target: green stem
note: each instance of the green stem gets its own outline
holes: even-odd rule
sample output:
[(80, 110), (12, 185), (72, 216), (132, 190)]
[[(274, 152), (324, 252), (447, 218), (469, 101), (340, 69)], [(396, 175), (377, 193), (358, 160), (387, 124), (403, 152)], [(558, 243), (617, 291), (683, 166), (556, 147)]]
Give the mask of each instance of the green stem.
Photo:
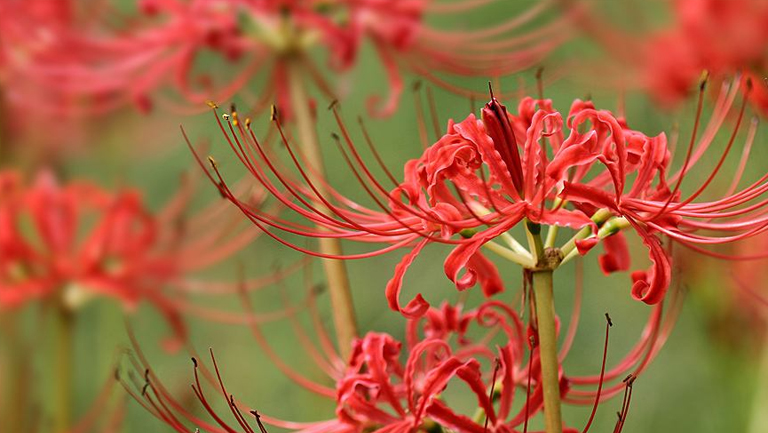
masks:
[(62, 305), (57, 305), (54, 312), (55, 337), (54, 346), (56, 359), (54, 360), (55, 370), (54, 413), (54, 425), (56, 433), (67, 433), (72, 425), (71, 420), (71, 412), (73, 376), (73, 343), (74, 315)]
[(757, 380), (756, 393), (753, 402), (753, 412), (751, 418), (749, 429), (749, 433), (760, 433), (765, 432), (768, 427), (768, 401), (768, 338), (763, 345), (761, 358), (761, 362), (758, 381)]
[[(305, 87), (304, 66), (302, 59), (298, 55), (289, 58), (288, 71), (288, 79), (293, 113), (303, 154), (318, 176), (324, 177), (325, 171), (314, 121), (309, 102), (309, 96)], [(345, 360), (350, 354), (353, 340), (357, 337), (357, 327), (353, 301), (346, 266), (342, 260), (324, 259), (322, 261), (329, 288), (336, 335), (341, 355)], [(342, 249), (340, 241), (334, 238), (319, 238), (319, 248), (321, 253), (329, 255), (342, 255)], [(315, 185), (321, 195), (326, 193), (325, 189), (320, 182)], [(328, 211), (322, 206), (318, 206), (321, 211)]]
[(524, 256), (519, 254), (512, 250), (504, 247), (492, 241), (483, 244), (483, 247), (512, 262), (519, 264), (524, 267), (531, 267), (535, 265), (532, 258), (528, 256)]
[(533, 290), (535, 298), (538, 335), (538, 344), (541, 366), (541, 376), (543, 392), (546, 433), (562, 433), (562, 422), (559, 380), (559, 368), (555, 313), (553, 291), (553, 271), (549, 269), (533, 271)]
[(0, 345), (0, 364), (3, 368), (0, 372), (0, 382), (3, 386), (0, 395), (0, 423), (11, 432), (25, 431), (25, 421), (24, 417), (27, 407), (28, 387), (24, 384), (29, 375), (28, 368), (29, 364), (26, 359), (25, 352), (17, 324), (18, 316), (15, 312), (7, 311), (0, 314), (0, 325), (2, 329), (3, 340)]

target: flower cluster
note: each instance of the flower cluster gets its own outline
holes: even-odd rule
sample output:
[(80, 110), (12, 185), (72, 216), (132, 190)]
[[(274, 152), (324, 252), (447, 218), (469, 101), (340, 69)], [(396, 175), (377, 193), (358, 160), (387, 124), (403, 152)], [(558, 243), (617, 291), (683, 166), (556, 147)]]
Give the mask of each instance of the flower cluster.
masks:
[[(748, 77), (760, 83), (760, 78), (766, 70), (765, 55), (768, 50), (768, 31), (763, 24), (768, 18), (768, 6), (764, 2), (751, 0), (726, 1), (720, 0), (677, 0), (672, 2), (674, 7), (674, 25), (647, 40), (647, 81), (652, 92), (663, 101), (674, 102), (684, 99), (704, 69), (719, 78), (742, 72)], [(752, 100), (765, 111), (765, 90), (759, 85), (760, 91), (752, 93)]]
[[(668, 23), (656, 30), (642, 29), (638, 34), (634, 34), (608, 23), (597, 9), (583, 10), (578, 14), (574, 13), (577, 22), (612, 54), (617, 59), (629, 66), (631, 79), (622, 81), (623, 87), (632, 82), (653, 96), (663, 105), (672, 106), (684, 101), (695, 88), (700, 77), (705, 70), (716, 83), (740, 76), (744, 83), (750, 79), (755, 85), (749, 96), (751, 103), (764, 115), (768, 109), (768, 87), (763, 83), (768, 67), (765, 56), (768, 51), (768, 32), (764, 24), (768, 18), (768, 5), (760, 0), (667, 0), (671, 15)], [(578, 9), (575, 1), (564, 1), (572, 9)]]
[[(632, 272), (632, 297), (652, 305), (662, 300), (671, 279), (670, 255), (663, 245), (662, 236), (707, 253), (706, 247), (750, 237), (766, 230), (764, 200), (756, 203), (768, 188), (764, 177), (744, 188), (738, 189), (754, 136), (755, 124), (750, 128), (739, 169), (726, 195), (707, 201), (697, 201), (711, 184), (737, 139), (745, 107), (734, 107), (741, 87), (724, 85), (704, 133), (698, 138), (702, 101), (682, 168), (674, 168), (667, 135), (649, 136), (630, 128), (625, 120), (586, 101), (575, 101), (565, 118), (552, 107), (551, 101), (525, 98), (519, 103), (517, 114), (511, 114), (494, 98), (484, 107), (481, 120), (471, 114), (462, 122), (450, 122), (445, 135), (425, 150), (422, 156), (406, 163), (404, 181), (398, 183), (389, 171), (385, 171), (394, 186), (388, 188), (372, 174), (339, 117), (340, 147), (354, 174), (379, 208), (367, 208), (332, 189), (324, 197), (316, 186), (327, 181), (312, 181), (309, 167), (302, 167), (302, 158), (283, 135), (284, 142), (298, 168), (303, 184), (272, 162), (248, 124), (219, 122), (230, 145), (253, 175), (279, 201), (311, 222), (311, 226), (268, 218), (240, 202), (214, 167), (222, 192), (262, 229), (272, 227), (288, 233), (321, 238), (327, 237), (386, 244), (379, 249), (366, 254), (329, 256), (335, 258), (363, 258), (410, 246), (387, 287), (387, 296), (391, 307), (413, 317), (424, 313), (429, 306), (421, 295), (402, 308), (398, 299), (405, 272), (426, 245), (437, 242), (455, 246), (445, 261), (445, 272), (460, 291), (479, 283), (488, 297), (504, 288), (493, 263), (480, 251), (482, 247), (532, 270), (542, 265), (544, 248), (554, 248), (559, 227), (575, 229), (575, 234), (553, 252), (559, 265), (603, 242), (606, 253), (599, 258), (604, 272), (625, 271), (632, 267), (623, 230), (632, 229), (648, 249), (651, 268)], [(681, 183), (711, 146), (729, 113), (736, 113), (736, 125), (717, 164), (700, 187), (685, 197), (681, 192)], [(524, 221), (528, 229), (540, 231), (542, 225), (552, 227), (544, 245), (532, 245), (530, 252), (508, 232)], [(330, 257), (290, 243), (273, 232), (269, 235), (305, 253)], [(281, 192), (277, 185), (290, 186)]]
[[(54, 433), (117, 430), (127, 412), (113, 388), (118, 382), (147, 412), (180, 433), (268, 433), (265, 426), (305, 433), (588, 433), (601, 403), (624, 393), (613, 433), (624, 430), (635, 383), (666, 343), (681, 308), (680, 273), (698, 265), (676, 249), (737, 261), (739, 265), (710, 272), (728, 281), (751, 322), (727, 319), (726, 333), (750, 322), (764, 332), (768, 296), (750, 280), (765, 274), (748, 260), (768, 257), (768, 173), (749, 169), (758, 120), (747, 121), (751, 105), (768, 114), (768, 14), (767, 0), (667, 0), (672, 19), (657, 30), (601, 18), (603, 10), (578, 0), (541, 1), (527, 7), (503, 0), (139, 0), (131, 3), (104, 1), (82, 7), (72, 0), (0, 0), (0, 165), (9, 161), (35, 174), (0, 167), (0, 374), (3, 384), (0, 424), (13, 432), (34, 430), (39, 417)], [(248, 174), (236, 184), (211, 155), (206, 162), (181, 128), (196, 162), (222, 198), (197, 211), (194, 178), (188, 175), (160, 211), (153, 211), (136, 188), (114, 190), (76, 177), (64, 180), (55, 174), (73, 170), (59, 150), (69, 150), (95, 118), (132, 104), (147, 113), (157, 106), (178, 113), (196, 113), (204, 101), (211, 107), (224, 142)], [(629, 81), (666, 105), (682, 101), (698, 81), (699, 92), (690, 134), (641, 131), (639, 118), (601, 108), (589, 98), (573, 100), (565, 111), (545, 95), (540, 67), (537, 97), (527, 97), (522, 78), (514, 101), (491, 88), (488, 102), (476, 112), (474, 101), (486, 95), (458, 84), (468, 78), (491, 80), (498, 91), (505, 76), (532, 67), (571, 38), (577, 26), (627, 67)], [(174, 331), (165, 349), (188, 348), (195, 368), (190, 395), (180, 397), (163, 386), (129, 325), (128, 334), (135, 350), (120, 350), (115, 380), (105, 384), (86, 415), (75, 421), (76, 318), (94, 300), (112, 302), (131, 312), (147, 302)], [(186, 316), (248, 327), (260, 351), (284, 376), (334, 407), (319, 421), (297, 422), (259, 414), (228, 392), (220, 365), (210, 350), (211, 369), (198, 357), (189, 338)], [(589, 376), (567, 362), (582, 318), (583, 260), (595, 247), (602, 249), (595, 261), (604, 274), (625, 273), (634, 308), (646, 308), (647, 319), (623, 356), (608, 357), (612, 320), (607, 313), (600, 368), (597, 353)], [(422, 145), (398, 170), (391, 170), (359, 117), (360, 132), (347, 128), (338, 104), (353, 88), (374, 117), (396, 113), (407, 76), (415, 76), (416, 121)], [(315, 303), (318, 291), (305, 259), (260, 278), (248, 277), (242, 266), (237, 281), (200, 278), (215, 266), (232, 259), (262, 234), (320, 263), (329, 296), (335, 339)], [(423, 286), (407, 301), (410, 275), (434, 246), (444, 248), (443, 273), (459, 293), (480, 286), (479, 306), (463, 292), (456, 303)], [(300, 268), (305, 268), (306, 301), (294, 303), (283, 295), (283, 309), (257, 314), (251, 304), (252, 292)], [(352, 290), (382, 289), (391, 314), (405, 325), (400, 334), (360, 328)], [(354, 282), (345, 260), (376, 258), (398, 250), (402, 254), (388, 281)], [(434, 87), (471, 99), (471, 111), (442, 125)], [(334, 144), (358, 195), (347, 195), (326, 176), (327, 149)], [(223, 114), (214, 101), (242, 98), (257, 116), (271, 105), (270, 123), (262, 135), (235, 106)], [(29, 379), (36, 365), (28, 355), (40, 340), (56, 366), (43, 387)], [(556, 72), (598, 65), (600, 86), (628, 78), (609, 73), (610, 64), (587, 61), (580, 55)], [(328, 110), (336, 132), (323, 140), (317, 133), (318, 95), (332, 102)], [(352, 83), (352, 74), (362, 69), (369, 58), (383, 80), (363, 90)], [(581, 430), (563, 421), (563, 405), (583, 405), (592, 411)], [(260, 324), (282, 318), (296, 337), (278, 342)], [(221, 311), (210, 302), (217, 295), (240, 296), (245, 312)], [(556, 278), (570, 261), (576, 268), (572, 293), (555, 290)], [(435, 139), (429, 143), (420, 91), (426, 81)], [(39, 312), (51, 335), (27, 332), (28, 314)], [(508, 264), (520, 270), (521, 290), (506, 295)], [(40, 390), (47, 397), (42, 416), (26, 407)], [(303, 351), (295, 361), (280, 356), (285, 341)], [(297, 366), (303, 361), (327, 376), (319, 380)], [(187, 408), (186, 396), (198, 401), (203, 410)]]
[[(287, 116), (290, 112), (291, 100), (289, 85), (291, 74), (304, 75), (332, 100), (339, 89), (311, 59), (312, 48), (318, 46), (328, 59), (329, 67), (338, 75), (355, 65), (365, 41), (372, 45), (388, 75), (390, 94), (383, 102), (376, 95), (370, 99), (371, 110), (384, 114), (393, 113), (403, 87), (401, 70), (412, 71), (441, 86), (460, 91), (444, 79), (445, 74), (457, 76), (499, 76), (529, 67), (567, 38), (568, 32), (563, 30), (564, 19), (557, 19), (536, 30), (524, 29), (548, 9), (542, 5), (487, 28), (457, 32), (437, 28), (427, 23), (427, 16), (463, 14), (480, 6), (476, 1), (446, 3), (424, 0), (390, 2), (379, 0), (304, 0), (282, 1), (200, 0), (144, 0), (139, 3), (142, 16), (116, 31), (79, 32), (75, 38), (89, 51), (89, 57), (73, 64), (52, 61), (42, 64), (51, 79), (67, 78), (58, 90), (65, 94), (93, 96), (112, 105), (132, 100), (146, 110), (156, 101), (166, 102), (183, 110), (187, 109), (155, 92), (159, 87), (170, 87), (189, 102), (201, 104), (205, 101), (230, 99), (236, 92), (247, 99), (249, 83), (265, 79), (268, 85), (261, 87), (253, 107), (257, 109), (277, 100)], [(200, 71), (199, 62), (211, 62), (211, 55), (235, 65), (230, 75), (219, 77), (208, 68)]]
[[(193, 191), (183, 187), (161, 212), (153, 213), (146, 208), (139, 192), (128, 189), (114, 194), (88, 182), (76, 181), (61, 185), (51, 172), (44, 172), (28, 185), (18, 172), (0, 171), (0, 310), (19, 308), (32, 302), (47, 299), (61, 305), (65, 310), (74, 311), (90, 300), (99, 297), (114, 298), (127, 308), (133, 308), (141, 301), (148, 301), (164, 315), (179, 338), (186, 332), (180, 315), (186, 311), (212, 320), (239, 321), (237, 315), (225, 314), (189, 301), (189, 296), (203, 291), (208, 294), (237, 293), (238, 285), (222, 282), (196, 280), (192, 274), (231, 256), (254, 240), (259, 233), (254, 230), (235, 230), (225, 225), (211, 227), (212, 218), (226, 218), (227, 210), (219, 203), (191, 218), (182, 215)], [(257, 289), (280, 275), (244, 282), (246, 289)], [(261, 199), (253, 195), (254, 204)]]
[[(423, 317), (407, 321), (404, 344), (387, 334), (371, 332), (356, 341), (350, 359), (341, 363), (334, 351), (319, 352), (304, 333), (298, 339), (335, 382), (335, 390), (308, 380), (277, 359), (272, 359), (301, 386), (324, 397), (335, 400), (336, 418), (308, 423), (290, 422), (262, 415), (256, 417), (272, 425), (304, 433), (323, 431), (357, 433), (368, 431), (404, 432), (429, 429), (438, 425), (461, 433), (504, 432), (527, 431), (528, 423), (543, 407), (539, 359), (534, 328), (526, 328), (518, 314), (502, 302), (488, 301), (470, 311), (445, 303), (439, 308), (430, 308)], [(146, 358), (137, 347), (137, 358), (131, 358), (131, 367), (146, 372), (144, 384), (123, 383), (130, 393), (157, 417), (179, 432), (190, 432), (186, 425), (190, 423), (207, 432), (253, 432), (241, 411), (249, 409), (229, 394), (215, 359), (213, 373), (195, 357), (195, 394), (214, 421), (212, 425), (180, 405), (150, 368)], [(602, 370), (598, 376), (570, 377), (560, 371), (560, 390), (566, 401), (575, 404), (593, 405), (631, 387), (631, 379), (641, 372), (663, 343), (670, 329), (669, 317), (661, 321), (661, 308), (657, 308), (650, 317), (641, 342), (614, 367), (606, 372), (607, 334)], [(237, 423), (233, 428), (213, 409), (212, 402), (204, 391), (203, 381), (208, 381), (222, 392)], [(443, 391), (458, 387), (468, 390), (477, 401), (478, 413), (463, 414)], [(256, 326), (253, 333), (266, 354), (275, 357), (261, 332)], [(328, 339), (323, 327), (319, 326), (320, 340)], [(615, 385), (604, 388), (604, 382), (617, 381)], [(565, 358), (569, 349), (565, 347), (559, 356)], [(632, 370), (629, 379), (619, 380)], [(523, 398), (524, 402), (515, 404), (515, 398)], [(619, 432), (623, 419), (616, 425)]]

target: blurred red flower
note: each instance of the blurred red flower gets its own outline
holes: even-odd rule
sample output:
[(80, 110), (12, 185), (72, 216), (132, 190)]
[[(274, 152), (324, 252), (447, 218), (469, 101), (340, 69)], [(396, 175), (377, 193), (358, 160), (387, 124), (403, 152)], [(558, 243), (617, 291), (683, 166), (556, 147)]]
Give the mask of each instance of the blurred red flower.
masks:
[[(188, 219), (183, 214), (192, 191), (183, 187), (161, 212), (153, 213), (146, 208), (139, 193), (128, 188), (114, 194), (90, 182), (74, 181), (61, 185), (51, 172), (43, 172), (30, 184), (26, 184), (19, 173), (11, 171), (0, 172), (0, 309), (18, 308), (34, 301), (48, 299), (60, 304), (65, 310), (74, 311), (91, 299), (101, 297), (115, 298), (130, 310), (141, 301), (148, 301), (164, 315), (179, 337), (185, 336), (181, 314), (187, 312), (211, 319), (225, 321), (243, 320), (237, 317), (190, 302), (189, 296), (196, 293), (208, 294), (237, 293), (237, 285), (217, 281), (204, 282), (194, 279), (193, 273), (211, 266), (231, 256), (249, 244), (259, 233), (255, 230), (240, 230), (228, 224), (216, 224), (214, 219), (228, 216), (221, 202)], [(280, 277), (274, 276), (245, 282), (245, 289), (253, 289)]]
[(336, 99), (337, 92), (345, 92), (343, 80), (334, 78), (330, 80), (311, 57), (316, 46), (327, 56), (332, 73), (342, 73), (354, 66), (365, 42), (371, 43), (388, 76), (390, 95), (382, 102), (377, 95), (370, 98), (370, 109), (382, 115), (394, 112), (403, 87), (401, 71), (410, 71), (446, 88), (463, 92), (444, 80), (443, 76), (499, 76), (530, 67), (569, 36), (561, 17), (538, 28), (530, 27), (549, 8), (543, 4), (486, 28), (469, 30), (439, 29), (428, 23), (431, 16), (466, 14), (498, 0), (451, 2), (412, 0), (393, 2), (378, 0), (301, 0), (279, 1), (247, 0), (144, 0), (139, 3), (142, 16), (127, 20), (124, 27), (116, 30), (80, 31), (75, 36), (78, 44), (87, 48), (88, 56), (73, 64), (56, 60), (42, 64), (51, 80), (64, 79), (57, 91), (64, 94), (96, 96), (109, 106), (132, 100), (145, 110), (151, 108), (155, 100), (189, 111), (187, 107), (168, 100), (158, 89), (170, 87), (187, 102), (202, 105), (204, 101), (229, 99), (236, 93), (250, 99), (249, 84), (261, 83), (253, 108), (258, 109), (277, 100), (285, 115), (290, 115), (289, 64), (299, 63), (306, 80), (312, 82), (330, 99)]

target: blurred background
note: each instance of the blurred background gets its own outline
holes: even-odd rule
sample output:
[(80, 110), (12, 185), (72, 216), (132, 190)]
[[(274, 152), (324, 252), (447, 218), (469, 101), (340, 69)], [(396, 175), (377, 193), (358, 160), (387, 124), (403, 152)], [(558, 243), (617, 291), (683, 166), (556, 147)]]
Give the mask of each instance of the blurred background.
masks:
[[(666, 346), (635, 384), (632, 406), (625, 428), (627, 432), (699, 432), (746, 431), (755, 403), (756, 389), (768, 385), (757, 380), (765, 331), (740, 314), (740, 304), (723, 288), (730, 285), (729, 263), (689, 254), (675, 264), (686, 267), (687, 275), (675, 282), (686, 294), (685, 306)], [(159, 209), (176, 192), (183, 172), (200, 172), (180, 133), (180, 124), (195, 144), (210, 144), (210, 152), (230, 181), (246, 174), (219, 133), (213, 114), (202, 105), (198, 114), (184, 114), (159, 107), (143, 114), (131, 106), (106, 115), (80, 120), (76, 135), (62, 137), (71, 147), (59, 168), (65, 179), (88, 179), (110, 190), (130, 186), (141, 191), (150, 209)], [(86, 413), (104, 383), (112, 380), (116, 369), (128, 375), (124, 351), (131, 347), (125, 329), (126, 322), (134, 331), (141, 348), (167, 387), (194, 410), (202, 411), (191, 390), (193, 367), (186, 350), (168, 354), (159, 342), (171, 332), (162, 317), (144, 304), (130, 312), (108, 299), (96, 299), (81, 307), (75, 325), (75, 415)], [(270, 416), (301, 422), (332, 418), (334, 408), (327, 400), (319, 399), (284, 377), (255, 343), (247, 327), (212, 323), (188, 317), (190, 344), (206, 359), (208, 348), (213, 349), (229, 393)], [(585, 37), (578, 35), (543, 60), (544, 94), (563, 113), (575, 98), (591, 97), (599, 109), (624, 108), (629, 126), (651, 135), (678, 130), (681, 138), (690, 136), (696, 98), (672, 108), (662, 108), (640, 92), (607, 87), (602, 71), (621, 70), (615, 66), (600, 68), (606, 53)], [(651, 308), (629, 297), (630, 279), (626, 273), (604, 276), (597, 265), (596, 253), (584, 258), (584, 296), (579, 331), (564, 368), (573, 374), (599, 373), (606, 311), (614, 318), (607, 364), (625, 354), (638, 339)], [(341, 79), (350, 90), (340, 102), (341, 112), (356, 140), (363, 140), (356, 118), (363, 115), (370, 135), (392, 172), (400, 176), (404, 162), (421, 154), (418, 123), (411, 89), (419, 78), (405, 75), (406, 88), (398, 111), (387, 119), (369, 119), (365, 99), (372, 94), (383, 94), (386, 75), (371, 47), (364, 47), (359, 64)], [(386, 307), (383, 290), (403, 252), (395, 252), (385, 256), (348, 262), (361, 331), (377, 330), (402, 338), (404, 320)], [(29, 343), (28, 411), (39, 415), (40, 431), (47, 431), (47, 409), (58, 360), (48, 349), (53, 335), (40, 305), (30, 305), (9, 314)], [(262, 235), (234, 258), (206, 272), (201, 278), (236, 281), (242, 265), (247, 276), (267, 275), (302, 259), (299, 255)], [(459, 296), (442, 272), (447, 248), (436, 246), (426, 249), (406, 277), (404, 300), (421, 292), (433, 305)], [(329, 102), (316, 92), (318, 125), (330, 182), (347, 195), (368, 202), (331, 141), (330, 134), (339, 130), (330, 112), (323, 109)], [(278, 353), (313, 380), (328, 381), (303, 352), (291, 327), (283, 321), (265, 324), (262, 329)], [(284, 293), (296, 305), (306, 298), (305, 272), (300, 271), (250, 295), (255, 311), (268, 312), (285, 308)], [(659, 25), (669, 20), (665, 2), (598, 2), (606, 16), (631, 29), (637, 16)], [(122, 432), (172, 431), (118, 389), (110, 403), (126, 406)], [(436, 25), (476, 28), (497, 15), (532, 6), (534, 1), (496, 2), (480, 12), (434, 20)], [(440, 128), (450, 119), (461, 120), (484, 101), (473, 101), (432, 87)], [(570, 318), (575, 276), (574, 262), (555, 274), (556, 305), (563, 323)], [(535, 69), (496, 80), (497, 92), (535, 94)], [(600, 406), (592, 432), (612, 430), (621, 402), (617, 399)], [(500, 269), (508, 287), (500, 299), (515, 303), (521, 283), (520, 271), (515, 265)], [(205, 179), (195, 191), (193, 209), (217, 202), (231, 207)], [(13, 158), (2, 152), (1, 169), (15, 168), (30, 176), (39, 168), (25, 156)], [(243, 313), (243, 307), (237, 296), (201, 298), (208, 307)], [(50, 125), (33, 124), (14, 137), (14, 147), (32, 146), (40, 130)], [(565, 407), (565, 418), (578, 427), (588, 416), (590, 407)], [(487, 78), (454, 80), (463, 87), (482, 92), (487, 88)], [(327, 293), (318, 297), (322, 320), (332, 329)], [(629, 235), (638, 268), (648, 258), (638, 240)], [(708, 173), (692, 173), (682, 190), (692, 190)], [(268, 112), (254, 119), (255, 132), (268, 130)], [(320, 264), (310, 264), (311, 281), (323, 285)], [(232, 101), (215, 101), (223, 108), (234, 102), (244, 111), (250, 101), (236, 96)], [(754, 143), (759, 150), (768, 139), (765, 128), (759, 129)], [(229, 67), (216, 58), (199, 60), (212, 69)], [(129, 0), (117, 4), (119, 10), (129, 15), (136, 6)], [(465, 302), (471, 306), (481, 301), (479, 290), (473, 289)], [(309, 318), (301, 310), (297, 315), (307, 330), (313, 331)], [(358, 244), (344, 245), (347, 252), (364, 251)], [(510, 98), (504, 101), (512, 110), (518, 100)], [(725, 190), (730, 178), (717, 178)]]

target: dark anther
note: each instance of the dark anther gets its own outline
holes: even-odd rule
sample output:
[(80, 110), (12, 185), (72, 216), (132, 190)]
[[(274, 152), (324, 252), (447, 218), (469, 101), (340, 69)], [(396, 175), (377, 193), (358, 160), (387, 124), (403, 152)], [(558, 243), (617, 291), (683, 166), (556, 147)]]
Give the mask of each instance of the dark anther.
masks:
[(191, 357), (192, 362), (195, 368), (198, 368), (198, 363), (195, 357)]
[(608, 313), (605, 313), (605, 315), (608, 325), (612, 327), (613, 325), (612, 321)]
[(339, 104), (338, 100), (334, 99), (328, 106), (328, 110), (332, 110), (338, 106)]
[(705, 70), (705, 71), (702, 72), (701, 81), (700, 79), (699, 89), (700, 91), (704, 91), (706, 87), (709, 77), (709, 72)]
[(276, 106), (277, 105), (272, 105), (271, 108), (270, 120), (272, 121), (276, 121), (278, 117), (278, 110)]

